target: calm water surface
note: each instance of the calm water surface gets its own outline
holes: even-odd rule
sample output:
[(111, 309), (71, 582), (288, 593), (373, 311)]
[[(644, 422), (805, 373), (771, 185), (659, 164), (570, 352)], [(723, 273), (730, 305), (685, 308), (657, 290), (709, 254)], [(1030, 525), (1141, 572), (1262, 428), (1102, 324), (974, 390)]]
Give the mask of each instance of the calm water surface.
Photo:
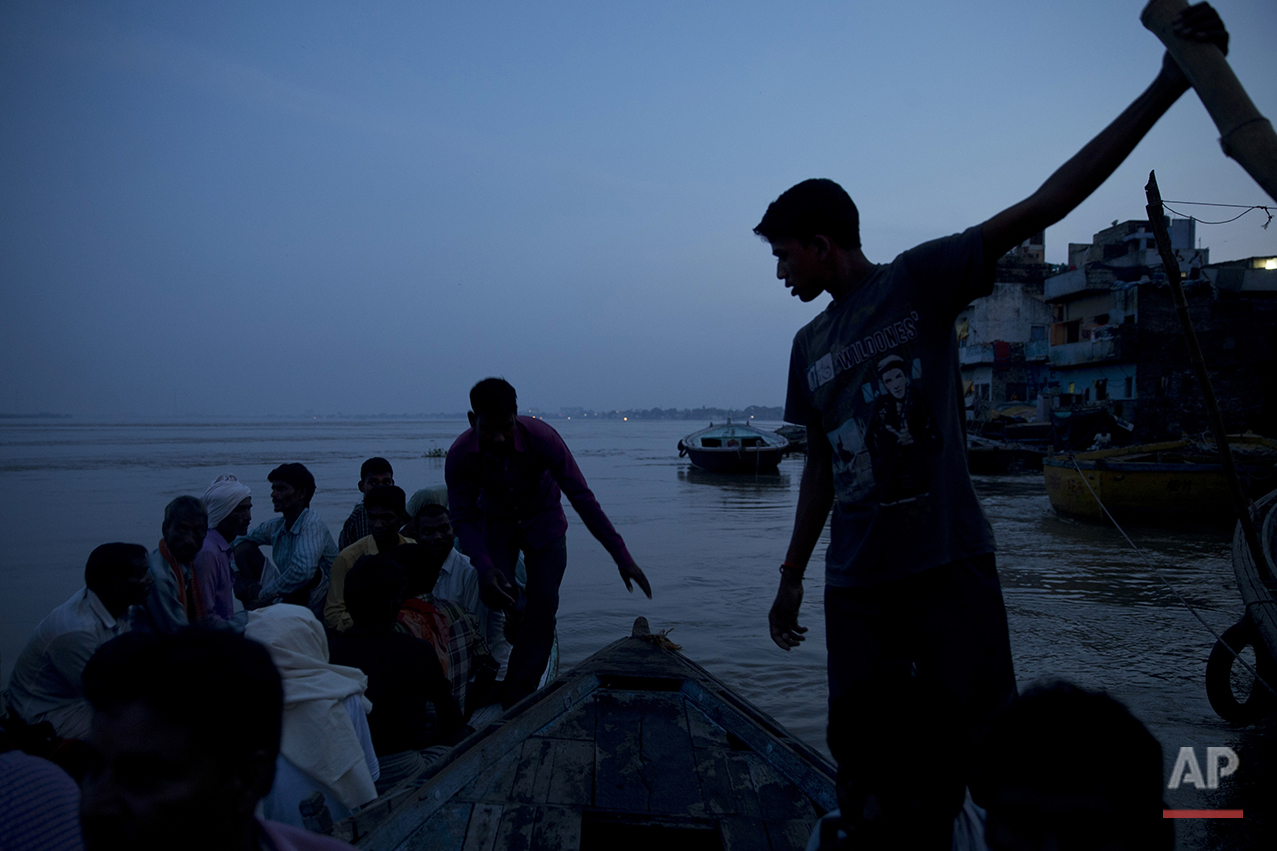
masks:
[[(569, 561), (559, 617), (562, 662), (567, 667), (628, 632), (635, 616), (644, 614), (692, 657), (804, 739), (823, 750), (826, 694), (819, 582), (810, 580), (801, 622), (812, 630), (807, 645), (787, 655), (767, 638), (766, 618), (792, 522), (803, 460), (785, 460), (776, 476), (732, 477), (703, 473), (677, 457), (676, 440), (705, 424), (669, 422), (556, 421), (601, 503), (653, 583), (654, 600), (627, 593), (609, 557), (569, 510)], [(447, 449), (464, 422), (288, 421), (205, 424), (131, 424), (7, 423), (0, 426), (0, 519), (9, 544), (0, 575), (0, 663), (5, 680), (28, 635), (41, 618), (81, 586), (85, 557), (99, 543), (118, 539), (156, 546), (164, 504), (183, 492), (199, 495), (216, 475), (231, 471), (254, 489), (254, 523), (271, 516), (266, 472), (283, 461), (302, 461), (314, 472), (319, 488), (313, 505), (336, 534), (357, 498), (358, 464), (373, 454), (391, 459), (397, 483), (409, 491), (443, 482), (442, 460), (423, 457), (431, 448)], [(1180, 848), (1273, 848), (1272, 724), (1237, 732), (1211, 711), (1201, 683), (1212, 638), (1112, 529), (1060, 519), (1050, 509), (1039, 476), (978, 477), (976, 485), (996, 532), (1017, 673), (1022, 685), (1044, 677), (1064, 677), (1085, 686), (1106, 689), (1131, 707), (1163, 742), (1167, 773), (1180, 747), (1232, 746), (1241, 756), (1241, 769), (1212, 793), (1187, 787), (1166, 794), (1172, 808), (1245, 808), (1245, 821), (1179, 823)], [(1229, 531), (1130, 529), (1152, 562), (1220, 632), (1242, 614), (1228, 555)], [(1077, 755), (1102, 771), (1112, 770), (1102, 753)]]

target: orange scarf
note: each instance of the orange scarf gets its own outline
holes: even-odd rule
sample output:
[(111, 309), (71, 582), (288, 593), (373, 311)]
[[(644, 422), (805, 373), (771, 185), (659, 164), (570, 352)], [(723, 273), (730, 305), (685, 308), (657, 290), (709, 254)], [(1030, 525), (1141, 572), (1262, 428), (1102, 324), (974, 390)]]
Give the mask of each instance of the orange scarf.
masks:
[(196, 623), (205, 617), (206, 611), (198, 585), (194, 578), (192, 569), (189, 584), (186, 578), (185, 572), (172, 555), (165, 541), (160, 539), (158, 550), (173, 571), (177, 583), (179, 603), (183, 606), (191, 623)]
[(433, 648), (438, 658), (443, 673), (447, 678), (449, 670), (449, 656), (448, 651), (451, 621), (429, 601), (414, 597), (404, 602), (397, 619), (414, 637), (427, 641)]

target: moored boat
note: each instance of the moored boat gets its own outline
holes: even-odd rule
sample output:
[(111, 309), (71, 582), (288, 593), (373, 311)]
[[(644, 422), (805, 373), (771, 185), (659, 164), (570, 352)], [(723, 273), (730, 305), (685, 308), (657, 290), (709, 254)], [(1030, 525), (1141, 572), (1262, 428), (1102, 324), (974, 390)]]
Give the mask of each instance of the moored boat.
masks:
[(1007, 473), (1015, 456), (1015, 448), (1003, 442), (968, 433), (967, 440), (968, 471), (972, 474), (982, 475)]
[(680, 440), (678, 446), (680, 457), (687, 456), (693, 465), (708, 471), (726, 473), (749, 473), (774, 472), (790, 447), (786, 437), (742, 424), (733, 424), (729, 418), (726, 424), (717, 426), (713, 424)]
[[(1232, 517), (1232, 498), (1215, 443), (1206, 437), (1093, 451), (1053, 455), (1043, 459), (1044, 480), (1052, 508), (1064, 515), (1095, 520), (1105, 519), (1097, 497), (1115, 517), (1155, 523), (1198, 522), (1218, 522)], [(1245, 490), (1252, 496), (1264, 493), (1277, 484), (1277, 441), (1251, 434), (1227, 437)]]
[(515, 705), (496, 722), (461, 743), (434, 776), (381, 802), (336, 825), (332, 833), (365, 849), (527, 848), (662, 847), (803, 849), (818, 818), (837, 806), (832, 764), (672, 647), (663, 636), (650, 634), (645, 618), (637, 619), (631, 636), (609, 645), (548, 686)]

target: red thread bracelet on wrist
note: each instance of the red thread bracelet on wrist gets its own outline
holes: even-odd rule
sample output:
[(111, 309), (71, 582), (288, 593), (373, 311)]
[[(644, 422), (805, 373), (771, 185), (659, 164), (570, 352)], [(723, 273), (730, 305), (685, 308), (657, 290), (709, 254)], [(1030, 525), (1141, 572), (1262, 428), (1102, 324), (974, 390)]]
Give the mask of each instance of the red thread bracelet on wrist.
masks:
[(792, 571), (797, 578), (802, 579), (805, 572), (805, 568), (794, 564), (787, 560), (782, 563), (779, 569), (783, 575), (787, 570)]

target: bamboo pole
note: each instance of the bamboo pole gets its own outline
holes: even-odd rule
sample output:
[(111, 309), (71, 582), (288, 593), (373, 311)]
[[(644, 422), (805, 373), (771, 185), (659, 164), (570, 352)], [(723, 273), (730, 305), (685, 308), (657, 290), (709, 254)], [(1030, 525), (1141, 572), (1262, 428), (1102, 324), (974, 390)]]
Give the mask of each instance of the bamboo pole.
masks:
[(1201, 387), (1224, 470), (1232, 495), (1235, 511), (1242, 526), (1246, 542), (1261, 576), (1267, 571), (1267, 564), (1250, 508), (1250, 501), (1242, 489), (1215, 394), (1188, 311), (1188, 306), (1181, 283), (1179, 265), (1172, 248), (1164, 220), (1163, 205), (1155, 175), (1151, 170), (1146, 188), (1147, 213), (1173, 294), (1174, 303), (1180, 320), (1192, 363)]
[(1277, 137), (1269, 120), (1259, 113), (1218, 47), (1214, 44), (1185, 41), (1173, 33), (1172, 24), (1177, 15), (1188, 6), (1186, 0), (1151, 0), (1141, 14), (1141, 22), (1162, 41), (1199, 96), (1221, 134), (1220, 143), (1225, 155), (1237, 161), (1273, 199), (1277, 201)]

